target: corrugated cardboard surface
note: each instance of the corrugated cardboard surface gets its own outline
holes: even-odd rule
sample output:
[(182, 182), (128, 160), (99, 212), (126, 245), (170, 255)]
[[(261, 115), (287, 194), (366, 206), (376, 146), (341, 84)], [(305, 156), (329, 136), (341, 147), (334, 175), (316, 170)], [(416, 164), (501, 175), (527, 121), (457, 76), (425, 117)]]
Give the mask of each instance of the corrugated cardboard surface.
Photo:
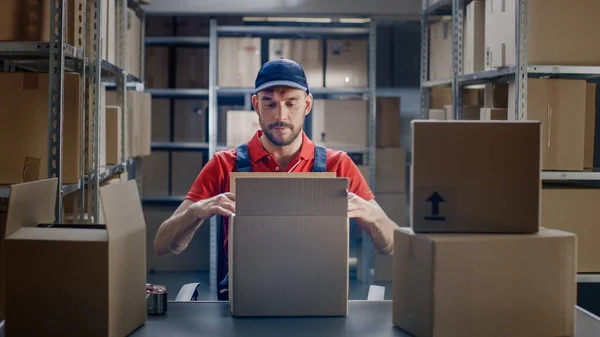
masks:
[(584, 168), (593, 168), (594, 153), (595, 133), (596, 111), (596, 83), (586, 83), (585, 123), (584, 152)]
[(411, 122), (413, 127), (411, 179), (411, 224), (416, 232), (451, 232), (530, 233), (537, 231), (539, 223), (540, 165), (540, 151), (541, 127), (539, 122), (529, 121), (512, 122), (504, 121), (415, 121)]
[(430, 109), (429, 112), (429, 119), (432, 120), (446, 120), (447, 118), (447, 110), (445, 109)]
[(305, 72), (308, 82), (309, 88), (323, 87), (323, 41), (315, 39), (269, 39), (269, 60), (274, 60), (284, 58), (294, 60), (302, 66)]
[(207, 142), (207, 124), (208, 120), (207, 115), (208, 111), (207, 107), (208, 103), (204, 100), (175, 100), (174, 133), (174, 141), (179, 142)]
[(568, 231), (578, 235), (577, 253), (578, 261), (577, 265), (579, 273), (594, 272), (600, 272), (600, 248), (597, 243), (597, 238), (600, 237), (600, 226), (598, 226), (597, 210), (600, 199), (600, 189), (570, 188), (548, 188), (544, 187), (542, 191), (542, 218), (541, 222), (544, 227)]
[(121, 136), (122, 127), (121, 122), (121, 112), (120, 107), (116, 106), (110, 106), (106, 108), (106, 165), (115, 165), (121, 162), (121, 147), (122, 143)]
[(480, 120), (480, 112), (481, 106), (465, 105), (463, 107), (462, 116), (461, 120)]
[(169, 88), (169, 52), (168, 47), (152, 46), (147, 46), (145, 49), (145, 85), (149, 88)]
[(367, 131), (368, 119), (368, 102), (364, 100), (314, 100), (312, 111), (312, 140), (316, 143), (324, 146), (335, 147), (366, 147), (368, 143), (368, 135)]
[(185, 196), (202, 169), (204, 164), (202, 152), (172, 152), (172, 167), (171, 171), (172, 187), (172, 195)]
[(222, 87), (254, 87), (255, 78), (261, 66), (261, 49), (260, 38), (244, 38), (224, 37), (218, 39), (218, 85)]
[(401, 136), (400, 132), (401, 128), (400, 107), (400, 98), (391, 98), (379, 97), (376, 102), (377, 110), (377, 130), (376, 134), (377, 138), (376, 143), (376, 147), (399, 147), (401, 144)]
[(485, 52), (484, 30), (485, 26), (485, 1), (473, 1), (466, 7), (465, 16), (464, 41), (464, 59), (463, 70), (464, 74), (468, 74), (484, 70)]
[(231, 110), (227, 112), (227, 120), (228, 120), (226, 132), (226, 145), (234, 147), (247, 142), (255, 135), (256, 131), (261, 129), (258, 116), (255, 111)]
[(347, 214), (347, 179), (343, 178), (288, 178), (236, 178), (236, 216), (232, 217), (229, 248), (230, 308), (233, 316), (342, 316), (347, 314), (348, 280), (349, 228)]
[[(11, 0), (2, 0), (0, 4), (0, 41), (50, 41), (50, 7), (51, 1), (47, 0), (35, 0), (31, 1)], [(75, 30), (75, 0), (67, 0), (66, 32), (66, 42), (72, 45), (76, 45)]]
[[(49, 83), (48, 74), (20, 73), (0, 73), (0, 121), (0, 141), (3, 145), (0, 149), (0, 184), (10, 184), (48, 178), (48, 87)], [(63, 183), (70, 184), (77, 183), (80, 177), (80, 156), (81, 152), (79, 138), (81, 132), (79, 90), (79, 75), (65, 73), (64, 79), (63, 134), (62, 144), (63, 150), (62, 166), (63, 178)]]
[(339, 40), (329, 39), (327, 42), (327, 58), (325, 86), (330, 88), (337, 87), (358, 87), (362, 88), (367, 87), (368, 83), (367, 79), (368, 51), (368, 40)]
[(376, 149), (376, 163), (375, 168), (376, 176), (375, 193), (406, 193), (406, 151), (400, 147), (394, 148)]
[(138, 152), (135, 154), (138, 156), (146, 156), (150, 155), (151, 149), (151, 137), (152, 123), (151, 119), (152, 115), (152, 98), (150, 93), (137, 93), (137, 97), (139, 106), (139, 115), (138, 113), (139, 123), (135, 126), (140, 125), (135, 129), (139, 131), (139, 143)]
[(125, 62), (126, 62), (124, 69), (129, 73), (136, 77), (140, 77), (140, 44), (143, 42), (140, 40), (141, 32), (141, 22), (140, 20), (132, 9), (128, 8), (127, 11), (127, 18), (126, 41), (125, 46), (127, 49)]
[[(586, 98), (587, 92), (585, 80), (539, 79), (529, 79), (528, 84), (527, 120), (537, 120), (542, 122), (542, 161), (544, 170), (571, 170), (578, 171), (583, 170), (586, 136)], [(515, 87), (512, 81), (509, 87), (509, 101), (514, 102)], [(514, 103), (509, 106), (508, 119), (515, 119)]]
[[(495, 108), (508, 108), (509, 102), (508, 98), (509, 92), (508, 94), (509, 86), (507, 83), (489, 83), (485, 85), (484, 94), (484, 107)], [(509, 104), (514, 105), (514, 100)]]
[[(208, 58), (208, 48), (177, 48), (176, 54), (177, 59), (176, 68), (176, 88), (208, 88), (208, 67), (209, 63)], [(168, 67), (168, 64), (164, 64), (163, 67)]]
[(489, 337), (574, 336), (574, 308), (576, 304), (576, 237), (566, 232), (542, 229), (538, 234), (528, 235), (416, 235), (409, 229), (396, 229), (395, 236), (393, 290), (393, 324), (417, 336), (484, 336)]
[[(441, 88), (432, 88), (431, 93), (431, 104), (430, 108), (435, 109), (444, 109), (445, 106), (452, 104), (452, 92), (451, 88)], [(484, 94), (482, 89), (463, 89), (463, 104), (467, 106), (474, 105), (483, 105), (484, 100), (483, 95)]]
[(142, 161), (141, 168), (141, 176), (142, 180), (141, 189), (143, 196), (165, 196), (169, 194), (169, 187), (168, 183), (169, 177), (169, 153), (165, 151), (153, 151), (150, 156), (145, 157)]
[(480, 119), (483, 120), (508, 120), (507, 115), (508, 111), (507, 109), (493, 108), (481, 108), (480, 111)]
[(452, 71), (452, 20), (448, 19), (444, 19), (430, 25), (430, 46), (429, 79), (431, 80), (452, 78)]
[(152, 98), (152, 128), (151, 132), (152, 136), (151, 140), (157, 142), (170, 142), (170, 127), (171, 123), (169, 114), (170, 110), (170, 104), (169, 99), (158, 99)]

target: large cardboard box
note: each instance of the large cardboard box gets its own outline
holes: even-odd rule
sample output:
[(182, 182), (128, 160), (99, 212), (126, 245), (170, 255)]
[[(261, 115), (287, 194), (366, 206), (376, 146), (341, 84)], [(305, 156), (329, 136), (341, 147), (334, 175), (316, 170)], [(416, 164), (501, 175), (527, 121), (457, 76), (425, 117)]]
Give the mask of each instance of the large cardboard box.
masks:
[(480, 119), (483, 120), (507, 120), (507, 109), (493, 108), (481, 108), (480, 113)]
[(438, 121), (414, 120), (413, 125), (411, 179), (411, 224), (415, 232), (459, 232), (504, 233), (533, 233), (538, 230), (540, 201), (540, 123), (533, 121), (510, 122), (506, 121)]
[(147, 88), (169, 88), (169, 51), (168, 47), (149, 46), (145, 48), (145, 84)]
[(312, 116), (312, 140), (317, 144), (332, 147), (364, 147), (368, 146), (368, 102), (364, 100), (322, 100), (318, 99), (313, 101)]
[[(585, 80), (541, 79), (528, 79), (527, 119), (541, 121), (542, 125), (542, 170), (568, 170), (579, 171), (583, 170), (586, 154), (593, 157), (593, 138), (586, 138), (586, 118), (587, 88)], [(509, 101), (514, 102), (516, 88), (513, 81), (509, 86)], [(515, 117), (514, 103), (509, 105), (508, 118), (512, 121)], [(595, 110), (595, 104), (593, 109), (589, 108), (590, 113)]]
[(480, 120), (480, 116), (481, 106), (464, 105), (463, 107), (462, 116), (461, 120)]
[(171, 177), (172, 185), (171, 194), (178, 196), (185, 196), (188, 192), (202, 169), (204, 164), (202, 152), (181, 152), (177, 151), (172, 153)]
[(229, 238), (229, 300), (231, 313), (236, 316), (347, 316), (348, 288), (349, 225), (347, 214), (347, 190), (348, 182), (346, 178), (299, 178), (283, 173), (281, 178), (236, 178), (235, 186), (236, 200), (236, 215), (231, 218)]
[(486, 83), (484, 91), (484, 107), (493, 108), (508, 108), (509, 104), (514, 106), (514, 101), (508, 102), (509, 95), (508, 91), (509, 87), (508, 83)]
[[(593, 66), (600, 65), (600, 45), (589, 42), (595, 40), (595, 34), (600, 28), (600, 24), (595, 15), (600, 9), (600, 2), (593, 0), (577, 0), (573, 1), (553, 0), (529, 0), (527, 14), (527, 49), (528, 65), (570, 65)], [(486, 0), (485, 13), (486, 68), (497, 68), (516, 64), (515, 37), (515, 1), (500, 1)]]
[(429, 80), (446, 79), (453, 77), (452, 61), (452, 19), (443, 19), (430, 25), (430, 43)]
[(400, 98), (394, 98), (378, 97), (376, 102), (377, 112), (377, 130), (376, 134), (377, 138), (376, 142), (376, 146), (380, 148), (385, 147), (399, 147), (401, 144), (401, 135), (400, 131), (401, 127)]
[[(49, 133), (48, 116), (49, 112), (48, 103), (49, 83), (48, 74), (42, 73), (0, 73), (0, 121), (0, 141), (3, 145), (0, 149), (0, 185), (12, 184), (48, 178), (48, 139)], [(79, 182), (81, 169), (80, 156), (82, 152), (80, 148), (81, 114), (82, 105), (79, 94), (80, 84), (80, 76), (76, 74), (65, 73), (64, 79), (63, 132), (62, 144), (63, 150), (62, 166), (63, 178), (63, 184), (73, 184)]]
[(106, 12), (106, 21), (101, 24), (106, 30), (106, 38), (104, 39), (105, 47), (105, 59), (112, 64), (116, 64), (117, 48), (118, 43), (116, 33), (116, 0), (103, 0), (106, 5), (105, 14)]
[(50, 179), (12, 186), (8, 214), (6, 237), (4, 241), (6, 258), (6, 334), (18, 336), (48, 335), (55, 336), (126, 336), (146, 321), (146, 235), (143, 215), (135, 181), (105, 186), (99, 190), (107, 221), (106, 226), (100, 226), (96, 229), (70, 228), (41, 228), (37, 225), (53, 224), (57, 179)]
[[(124, 140), (126, 152), (126, 158), (130, 158), (144, 156), (148, 156), (151, 150), (152, 116), (152, 99), (150, 93), (132, 91), (128, 91), (126, 99), (127, 107), (125, 125), (126, 135)], [(116, 91), (106, 91), (106, 105), (118, 106)]]
[(256, 76), (261, 66), (261, 38), (256, 38), (221, 37), (218, 41), (218, 85), (221, 87), (254, 87)]
[[(0, 2), (0, 41), (50, 41), (50, 0), (44, 0), (24, 1), (18, 0), (4, 0)], [(75, 46), (75, 0), (67, 0), (67, 16), (65, 19), (66, 25), (67, 43)]]
[(284, 58), (294, 60), (302, 66), (305, 72), (308, 82), (309, 88), (323, 87), (323, 44), (322, 40), (312, 39), (269, 39), (269, 60), (274, 60)]
[(150, 156), (148, 156), (142, 159), (141, 168), (141, 194), (145, 197), (152, 197), (165, 196), (169, 195), (169, 152), (157, 151), (153, 151)]
[(484, 39), (485, 19), (485, 1), (476, 0), (467, 5), (465, 13), (464, 34), (464, 48), (463, 71), (464, 74), (468, 74), (485, 70), (485, 43)]
[(151, 140), (154, 142), (170, 142), (171, 125), (170, 110), (171, 106), (170, 99), (161, 99), (153, 98), (151, 103), (152, 107)]
[(234, 147), (247, 142), (255, 135), (256, 131), (261, 129), (258, 116), (255, 111), (235, 110), (227, 111), (227, 121), (228, 119), (226, 134), (226, 142), (227, 146)]
[[(174, 132), (173, 139), (177, 142), (208, 142), (208, 120), (207, 116), (208, 110), (208, 102), (204, 100), (177, 100), (174, 105), (175, 109), (174, 118)], [(244, 127), (236, 123), (232, 124), (239, 128)]]
[[(209, 67), (209, 61), (208, 48), (177, 48), (176, 53), (177, 62), (176, 65), (176, 88), (208, 88)], [(168, 64), (164, 64), (163, 67), (168, 67)]]
[[(435, 109), (444, 109), (448, 105), (452, 104), (452, 88), (437, 87), (431, 89), (431, 101), (430, 108)], [(484, 94), (482, 89), (463, 89), (463, 105), (470, 106), (476, 106), (483, 105), (484, 101)]]
[(393, 305), (393, 324), (416, 336), (484, 336), (488, 337), (573, 336), (576, 299), (576, 235), (562, 231), (541, 229), (539, 233), (518, 235), (437, 234), (427, 235), (414, 234), (408, 227), (395, 230), (394, 244)]
[(367, 72), (368, 60), (368, 44), (366, 40), (336, 40), (332, 39), (327, 41), (327, 50), (325, 86), (330, 88), (357, 87), (363, 88), (368, 86)]
[(406, 193), (406, 151), (400, 147), (394, 148), (384, 148), (376, 150), (375, 180), (375, 193), (379, 194), (380, 193)]
[(121, 111), (119, 106), (108, 106), (106, 109), (106, 165), (115, 165), (121, 162), (122, 135)]
[(544, 227), (549, 228), (562, 230), (574, 233), (578, 236), (577, 255), (577, 269), (579, 273), (595, 273), (600, 272), (600, 261), (597, 256), (600, 256), (600, 248), (597, 244), (597, 238), (600, 237), (600, 226), (598, 226), (597, 213), (597, 208), (600, 201), (600, 189), (590, 188), (560, 188), (544, 187), (542, 190), (542, 204), (541, 223)]
[(127, 8), (127, 27), (125, 35), (126, 37), (126, 41), (125, 48), (127, 49), (126, 54), (126, 58), (124, 68), (128, 73), (139, 78), (143, 73), (141, 67), (141, 26), (141, 20), (131, 8)]

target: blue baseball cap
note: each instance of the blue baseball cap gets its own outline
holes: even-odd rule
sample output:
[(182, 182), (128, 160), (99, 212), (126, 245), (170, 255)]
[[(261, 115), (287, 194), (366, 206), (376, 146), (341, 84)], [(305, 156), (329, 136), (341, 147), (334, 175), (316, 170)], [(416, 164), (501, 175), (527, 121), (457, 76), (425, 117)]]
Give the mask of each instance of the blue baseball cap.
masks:
[(309, 92), (308, 84), (304, 70), (297, 62), (287, 59), (277, 59), (265, 63), (259, 71), (255, 81), (255, 92), (257, 93), (268, 88), (276, 86), (285, 86)]

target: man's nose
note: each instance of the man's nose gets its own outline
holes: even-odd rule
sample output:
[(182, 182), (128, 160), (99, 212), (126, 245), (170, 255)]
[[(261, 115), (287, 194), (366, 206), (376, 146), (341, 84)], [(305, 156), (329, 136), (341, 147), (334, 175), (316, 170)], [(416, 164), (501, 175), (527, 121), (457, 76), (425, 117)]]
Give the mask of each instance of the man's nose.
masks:
[(284, 104), (278, 104), (277, 113), (277, 120), (280, 121), (285, 121), (288, 119), (289, 113), (287, 106)]

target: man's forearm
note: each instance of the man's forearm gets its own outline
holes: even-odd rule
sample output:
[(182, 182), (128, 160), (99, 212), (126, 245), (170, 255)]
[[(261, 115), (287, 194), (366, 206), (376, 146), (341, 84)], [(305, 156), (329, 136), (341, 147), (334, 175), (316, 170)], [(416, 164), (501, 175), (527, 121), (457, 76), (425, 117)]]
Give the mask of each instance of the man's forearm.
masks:
[(361, 227), (369, 229), (367, 231), (374, 245), (374, 248), (382, 254), (389, 255), (393, 253), (394, 243), (394, 229), (399, 226), (387, 216), (380, 208), (374, 223), (364, 224)]
[(166, 220), (159, 228), (154, 241), (154, 249), (158, 255), (162, 255), (171, 253), (178, 254), (185, 249), (193, 237), (194, 234), (204, 221), (194, 216), (188, 206), (188, 208)]

